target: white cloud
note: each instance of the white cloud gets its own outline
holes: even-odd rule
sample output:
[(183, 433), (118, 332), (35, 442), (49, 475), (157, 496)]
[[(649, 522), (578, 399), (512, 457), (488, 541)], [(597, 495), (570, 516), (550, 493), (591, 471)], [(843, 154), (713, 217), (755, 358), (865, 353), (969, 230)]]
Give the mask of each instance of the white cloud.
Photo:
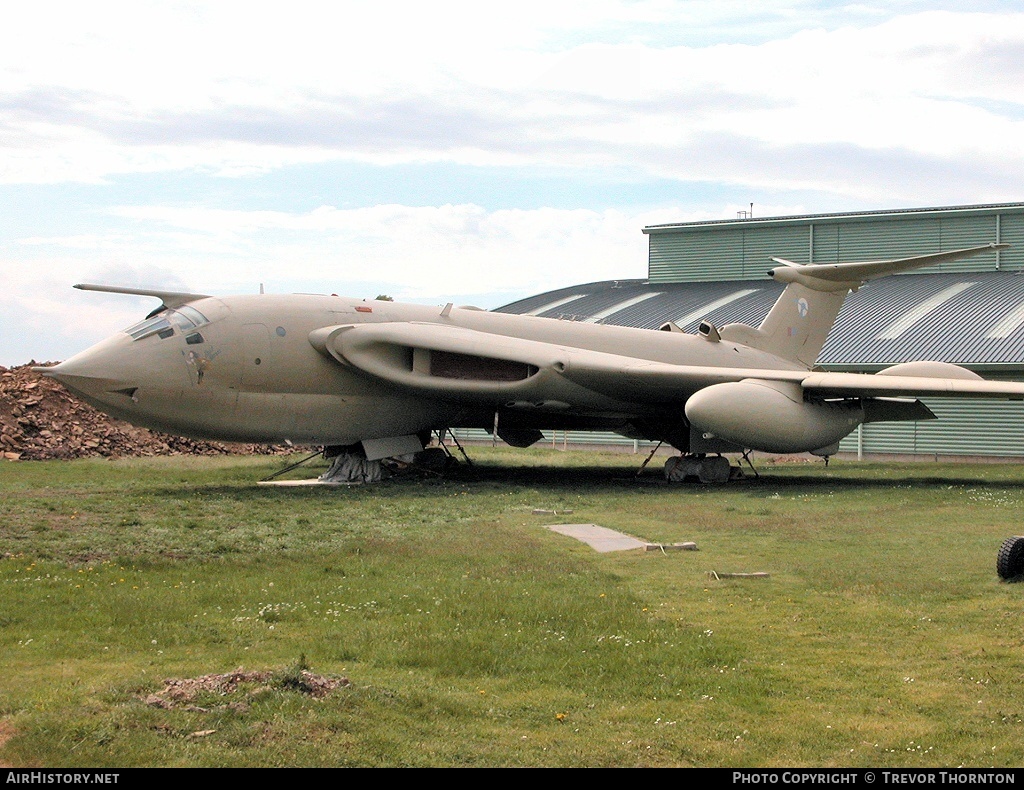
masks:
[[(1024, 48), (1024, 14), (927, 12), (875, 20), (861, 8), (846, 10), (855, 25), (789, 30), (780, 39), (702, 46), (683, 37), (687, 19), (705, 33), (738, 23), (738, 4), (603, 3), (595, 10), (586, 4), (534, 4), (494, 19), (492, 9), (476, 4), (347, 4), (245, 5), (245, 13), (233, 4), (100, 6), (101, 14), (78, 4), (44, 26), (34, 6), (18, 9), (23, 19), (0, 34), (1, 124), (8, 130), (0, 179), (10, 182), (94, 181), (115, 173), (200, 169), (235, 175), (336, 158), (386, 163), (446, 160), (465, 164), (628, 165), (640, 159), (653, 177), (687, 177), (678, 160), (714, 158), (716, 152), (700, 143), (716, 136), (784, 147), (842, 144), (957, 159), (975, 156), (1016, 157), (1024, 99), (1021, 76)], [(835, 19), (815, 4), (771, 3), (753, 21), (768, 24)], [(654, 36), (659, 25), (675, 31), (676, 42)], [(794, 182), (814, 182), (815, 174), (797, 171)], [(819, 179), (819, 188), (841, 191), (842, 185)]]
[(425, 207), (385, 205), (350, 210), (325, 206), (310, 212), (245, 211), (157, 206), (116, 208), (115, 215), (128, 221), (119, 232), (99, 236), (31, 237), (20, 240), (25, 247), (77, 251), (92, 267), (109, 258), (124, 258), (175, 273), (194, 289), (222, 291), (247, 287), (255, 281), (280, 282), (289, 279), (323, 283), (326, 289), (339, 278), (349, 284), (399, 283), (401, 296), (421, 298), (486, 293), (520, 293), (546, 287), (555, 271), (563, 282), (646, 275), (646, 239), (640, 232), (645, 218), (613, 210), (487, 210), (472, 204)]

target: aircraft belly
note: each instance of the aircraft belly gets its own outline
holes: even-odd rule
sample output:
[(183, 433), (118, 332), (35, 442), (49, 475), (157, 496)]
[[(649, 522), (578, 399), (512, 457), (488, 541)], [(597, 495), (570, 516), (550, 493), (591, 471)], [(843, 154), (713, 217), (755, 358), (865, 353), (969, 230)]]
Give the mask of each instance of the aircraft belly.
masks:
[(327, 394), (299, 394), (240, 392), (207, 388), (160, 390), (139, 388), (134, 398), (119, 395), (120, 402), (109, 396), (101, 400), (85, 397), (91, 404), (137, 426), (197, 439), (234, 442), (311, 444), (316, 445), (353, 444), (364, 439), (403, 435), (448, 426), (462, 410), (457, 407), (419, 398), (381, 396), (377, 394), (350, 396)]
[(326, 445), (353, 444), (361, 440), (410, 434), (445, 426), (457, 408), (420, 398), (390, 397), (375, 395), (343, 396), (327, 394), (294, 394), (239, 392), (235, 401), (233, 419), (222, 423), (236, 429), (230, 438), (237, 441)]

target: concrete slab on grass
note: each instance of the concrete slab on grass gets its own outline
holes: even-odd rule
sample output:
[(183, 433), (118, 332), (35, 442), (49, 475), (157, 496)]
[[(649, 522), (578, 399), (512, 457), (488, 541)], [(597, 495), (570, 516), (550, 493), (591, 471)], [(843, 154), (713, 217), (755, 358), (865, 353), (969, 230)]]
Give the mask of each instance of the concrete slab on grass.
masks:
[(259, 481), (258, 485), (264, 486), (283, 487), (324, 486), (332, 487), (356, 485), (362, 484), (358, 482), (346, 482), (324, 481), (317, 478), (312, 479), (271, 481)]
[(574, 524), (570, 525), (547, 525), (548, 529), (586, 543), (600, 553), (637, 549), (646, 547), (647, 543), (620, 532), (593, 524)]

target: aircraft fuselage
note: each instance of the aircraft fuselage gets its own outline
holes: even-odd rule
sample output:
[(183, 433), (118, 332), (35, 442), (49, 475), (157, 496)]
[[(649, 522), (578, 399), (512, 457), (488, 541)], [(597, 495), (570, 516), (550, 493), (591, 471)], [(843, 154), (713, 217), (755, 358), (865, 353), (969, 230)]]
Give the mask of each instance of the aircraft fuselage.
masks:
[[(525, 339), (561, 349), (568, 364), (579, 349), (642, 361), (723, 369), (804, 369), (797, 364), (735, 342), (710, 342), (699, 336), (465, 309), (425, 306), (314, 295), (246, 295), (221, 298), (204, 297), (189, 303), (206, 321), (193, 326), (173, 319), (162, 331), (121, 332), (57, 366), (49, 373), (99, 409), (139, 425), (170, 433), (217, 440), (342, 446), (368, 439), (412, 434), (448, 427), (492, 427), (495, 411), (505, 411), (517, 426), (604, 428), (651, 418), (654, 411), (679, 420), (687, 397), (702, 386), (724, 380), (720, 375), (665, 394), (661, 403), (630, 397), (628, 390), (612, 397), (565, 378), (547, 377), (542, 400), (517, 397), (514, 381), (507, 391), (459, 393), (448, 386), (474, 378), (473, 370), (445, 371), (433, 376), (439, 387), (415, 392), (315, 347), (310, 336), (329, 327), (357, 327), (375, 324), (466, 329), (487, 341), (481, 357), (517, 360), (514, 344)], [(461, 366), (467, 355), (455, 355)]]

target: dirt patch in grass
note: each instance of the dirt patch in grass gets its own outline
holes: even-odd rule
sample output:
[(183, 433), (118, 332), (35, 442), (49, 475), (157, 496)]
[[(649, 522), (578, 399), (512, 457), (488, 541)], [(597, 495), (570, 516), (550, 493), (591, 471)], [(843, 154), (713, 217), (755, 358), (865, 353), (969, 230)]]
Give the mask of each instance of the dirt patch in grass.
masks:
[[(10, 739), (16, 733), (8, 721), (0, 721), (0, 748), (2, 748)], [(3, 760), (0, 760), (0, 768), (7, 769), (16, 767)]]
[(351, 685), (349, 678), (319, 675), (306, 669), (276, 671), (268, 670), (246, 670), (240, 668), (228, 673), (205, 675), (193, 678), (169, 679), (164, 681), (165, 687), (160, 691), (147, 696), (144, 701), (150, 706), (167, 709), (183, 706), (195, 706), (197, 702), (211, 698), (221, 698), (236, 694), (252, 696), (266, 690), (285, 689), (301, 692), (318, 699), (325, 697), (337, 689)]

